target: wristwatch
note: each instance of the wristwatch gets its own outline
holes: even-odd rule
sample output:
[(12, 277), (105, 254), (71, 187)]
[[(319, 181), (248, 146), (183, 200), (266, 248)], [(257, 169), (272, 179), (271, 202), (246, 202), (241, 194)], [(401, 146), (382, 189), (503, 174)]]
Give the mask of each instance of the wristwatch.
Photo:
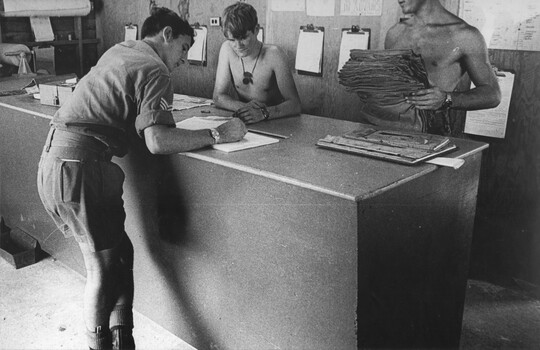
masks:
[(450, 93), (446, 93), (446, 98), (442, 105), (441, 106), (440, 110), (447, 110), (451, 108), (453, 103), (452, 98)]
[(263, 121), (265, 121), (269, 119), (270, 115), (270, 114), (266, 107), (264, 106), (262, 107), (260, 107), (260, 109), (262, 113), (263, 117)]
[(216, 128), (211, 128), (210, 131), (211, 137), (213, 138), (214, 142), (214, 144), (218, 144), (220, 140), (220, 135)]

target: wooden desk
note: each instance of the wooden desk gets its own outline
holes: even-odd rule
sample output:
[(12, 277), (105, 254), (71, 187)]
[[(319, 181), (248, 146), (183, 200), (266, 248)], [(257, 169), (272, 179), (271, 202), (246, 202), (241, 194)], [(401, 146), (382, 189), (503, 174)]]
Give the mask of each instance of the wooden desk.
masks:
[[(485, 144), (455, 139), (460, 149), (450, 155), (467, 160), (459, 170), (428, 165), (410, 167), (317, 148), (314, 142), (327, 134), (337, 134), (354, 129), (355, 123), (307, 115), (256, 124), (250, 127), (290, 136), (276, 144), (234, 153), (224, 153), (210, 149), (169, 156), (153, 156), (137, 151), (118, 161), (126, 173), (124, 200), (127, 214), (126, 229), (135, 245), (135, 308), (199, 349), (353, 349), (357, 347), (459, 347), (459, 342), (481, 156)], [(10, 96), (0, 98), (1, 212), (9, 226), (19, 226), (38, 238), (45, 250), (80, 272), (85, 272), (76, 245), (58, 233), (42, 209), (36, 191), (35, 176), (40, 153), (54, 107), (45, 107), (25, 96)], [(199, 114), (199, 109), (176, 114), (176, 118)]]

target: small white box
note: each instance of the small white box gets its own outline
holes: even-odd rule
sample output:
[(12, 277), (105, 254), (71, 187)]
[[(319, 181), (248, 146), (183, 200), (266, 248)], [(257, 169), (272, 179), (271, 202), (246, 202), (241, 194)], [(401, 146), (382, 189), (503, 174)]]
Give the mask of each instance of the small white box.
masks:
[(41, 104), (56, 106), (61, 106), (71, 97), (76, 86), (76, 84), (68, 83), (42, 83), (39, 87)]

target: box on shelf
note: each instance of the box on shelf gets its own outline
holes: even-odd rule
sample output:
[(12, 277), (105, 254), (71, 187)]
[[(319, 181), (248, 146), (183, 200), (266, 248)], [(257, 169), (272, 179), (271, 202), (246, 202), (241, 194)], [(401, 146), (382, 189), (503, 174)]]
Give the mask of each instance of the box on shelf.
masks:
[(41, 104), (56, 106), (60, 106), (64, 104), (71, 96), (76, 86), (76, 83), (54, 82), (50, 82), (48, 83), (41, 83), (39, 86)]
[(11, 229), (4, 224), (3, 219), (1, 219), (0, 228), (0, 257), (5, 260), (17, 269), (36, 263), (38, 259), (38, 255), (40, 251), (40, 247), (38, 241), (27, 233), (17, 227)]

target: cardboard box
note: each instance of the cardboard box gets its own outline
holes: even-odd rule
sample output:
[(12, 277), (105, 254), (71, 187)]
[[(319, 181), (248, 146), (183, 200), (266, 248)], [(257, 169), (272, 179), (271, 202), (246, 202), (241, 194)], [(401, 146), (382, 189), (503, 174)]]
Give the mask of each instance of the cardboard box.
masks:
[(76, 83), (48, 82), (50, 83), (41, 83), (39, 86), (41, 104), (56, 106), (60, 106), (64, 104), (71, 97), (76, 86)]
[(19, 228), (10, 229), (2, 223), (0, 231), (0, 257), (5, 260), (17, 269), (33, 264), (38, 261), (38, 255), (40, 251), (40, 247), (37, 240)]

